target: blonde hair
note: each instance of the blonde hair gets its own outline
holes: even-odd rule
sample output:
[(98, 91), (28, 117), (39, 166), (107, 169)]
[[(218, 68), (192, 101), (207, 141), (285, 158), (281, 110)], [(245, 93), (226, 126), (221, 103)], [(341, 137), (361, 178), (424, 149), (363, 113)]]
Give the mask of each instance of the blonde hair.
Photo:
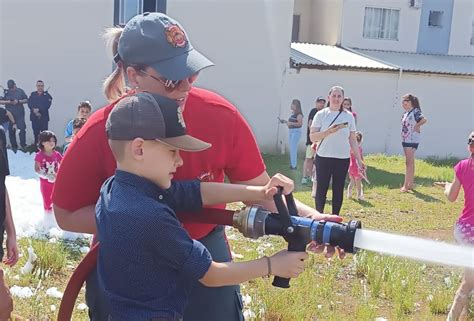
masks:
[[(121, 61), (118, 61), (115, 70), (104, 80), (103, 86), (103, 90), (106, 97), (111, 102), (119, 98), (126, 93), (125, 72), (125, 67)], [(112, 56), (116, 56), (118, 52), (118, 47), (119, 39), (122, 33), (123, 28), (119, 27), (112, 27), (105, 30), (103, 37), (106, 43), (106, 47), (108, 51), (112, 53)]]

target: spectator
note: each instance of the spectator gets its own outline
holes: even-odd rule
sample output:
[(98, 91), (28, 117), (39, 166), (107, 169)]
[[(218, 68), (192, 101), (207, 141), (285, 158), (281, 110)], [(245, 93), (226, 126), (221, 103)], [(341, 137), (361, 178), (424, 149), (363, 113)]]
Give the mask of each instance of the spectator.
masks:
[(52, 99), (51, 95), (46, 91), (44, 89), (45, 86), (43, 80), (38, 80), (36, 84), (37, 90), (31, 93), (28, 102), (28, 106), (30, 110), (30, 119), (32, 126), (34, 137), (34, 144), (36, 145), (38, 142), (38, 136), (40, 132), (48, 130), (48, 123), (50, 119), (49, 114), (49, 108), (51, 107)]
[[(347, 198), (352, 198), (352, 191), (355, 185), (357, 192), (357, 196), (359, 200), (365, 200), (363, 192), (362, 179), (363, 178), (356, 160), (354, 153), (351, 151), (350, 163), (349, 168), (349, 175), (350, 181), (347, 190)], [(363, 134), (357, 130), (356, 137), (360, 155), (363, 160), (363, 153), (361, 145), (362, 145)]]
[(317, 182), (316, 199), (316, 208), (319, 212), (323, 212), (325, 207), (327, 191), (329, 187), (330, 180), (332, 179), (332, 189), (333, 193), (332, 206), (332, 213), (338, 215), (342, 206), (345, 180), (347, 175), (350, 161), (350, 151), (352, 150), (358, 163), (359, 168), (365, 169), (365, 165), (361, 157), (355, 135), (356, 129), (354, 117), (350, 112), (344, 110), (342, 105), (344, 97), (344, 91), (342, 87), (338, 86), (334, 86), (330, 89), (328, 98), (329, 102), (329, 108), (325, 108), (317, 112), (312, 124), (310, 136), (312, 142), (319, 142), (315, 157)]
[[(0, 261), (11, 267), (17, 263), (18, 259), (18, 252), (15, 227), (13, 221), (11, 209), (8, 192), (5, 183), (5, 179), (9, 172), (8, 159), (6, 147), (6, 136), (2, 127), (0, 125)], [(13, 302), (7, 285), (4, 279), (4, 274), (0, 265), (0, 320), (3, 321), (9, 320), (10, 315), (13, 309)], [(4, 258), (3, 246), (4, 232), (6, 232), (7, 237), (6, 241), (7, 257)]]
[[(459, 161), (454, 168), (454, 178), (452, 183), (446, 182), (436, 184), (445, 187), (445, 195), (450, 202), (455, 202), (462, 187), (464, 191), (464, 207), (454, 227), (454, 235), (457, 242), (462, 245), (474, 247), (474, 131), (468, 136), (468, 146), (469, 158)], [(465, 309), (468, 307), (469, 297), (474, 294), (474, 269), (470, 268), (465, 270), (459, 287), (456, 293), (446, 321), (457, 321)]]
[[(26, 131), (25, 114), (25, 110), (23, 104), (28, 102), (28, 97), (22, 89), (17, 87), (15, 81), (10, 79), (7, 84), (8, 89), (3, 99), (9, 101), (6, 105), (6, 109), (11, 112), (14, 118), (17, 127), (19, 131), (19, 135), (20, 145), (22, 149), (26, 149)], [(19, 148), (18, 147), (16, 136), (16, 130), (9, 130), (9, 136), (12, 149), (15, 151)]]
[[(78, 112), (76, 118), (82, 118), (86, 120), (90, 117), (92, 111), (92, 107), (90, 102), (86, 100), (80, 103), (79, 104), (77, 108)], [(72, 140), (73, 132), (73, 125), (74, 119), (71, 119), (68, 123), (65, 132), (65, 142), (69, 144)]]
[(72, 133), (71, 140), (72, 141), (68, 142), (64, 145), (63, 154), (64, 155), (67, 150), (74, 139), (74, 138), (79, 131), (84, 125), (86, 123), (87, 119), (83, 118), (75, 118), (73, 121), (73, 129)]
[(352, 99), (349, 97), (345, 97), (343, 103), (343, 105), (344, 109), (350, 112), (351, 112), (354, 117), (355, 123), (357, 126), (357, 114), (352, 108)]
[(404, 183), (400, 191), (403, 192), (407, 192), (412, 189), (414, 185), (415, 163), (415, 153), (419, 145), (421, 136), (420, 131), (421, 126), (425, 124), (427, 120), (421, 111), (419, 100), (417, 97), (411, 94), (407, 94), (402, 97), (402, 107), (405, 111), (402, 117), (401, 125), (402, 125), (401, 133), (402, 139), (402, 145), (404, 150), (406, 161), (406, 171)]
[[(0, 126), (2, 126), (4, 130), (5, 134), (11, 129), (12, 130), (16, 130), (16, 124), (13, 115), (4, 107), (0, 107)], [(0, 98), (0, 104), (5, 104), (8, 102), (3, 100), (2, 99), (2, 98)]]
[(44, 209), (46, 213), (51, 213), (52, 209), (52, 195), (54, 184), (61, 160), (62, 160), (62, 155), (58, 152), (55, 149), (57, 142), (57, 137), (52, 131), (44, 131), (39, 134), (38, 140), (39, 140), (38, 146), (39, 150), (36, 154), (35, 159), (35, 171), (40, 178), (40, 189), (43, 199)]
[(314, 160), (315, 150), (312, 146), (312, 143), (310, 139), (310, 129), (313, 119), (315, 115), (319, 110), (323, 109), (326, 102), (324, 97), (320, 96), (315, 100), (315, 106), (311, 110), (308, 117), (307, 130), (306, 148), (305, 159), (303, 166), (303, 171), (302, 175), (303, 177), (301, 183), (304, 184), (309, 184), (312, 180), (312, 173)]
[(303, 124), (303, 116), (301, 106), (301, 102), (297, 99), (293, 99), (292, 103), (290, 108), (292, 112), (288, 120), (289, 121), (283, 120), (279, 120), (283, 123), (286, 124), (289, 129), (289, 138), (290, 160), (290, 169), (297, 169), (297, 161), (298, 143), (301, 136), (301, 128)]

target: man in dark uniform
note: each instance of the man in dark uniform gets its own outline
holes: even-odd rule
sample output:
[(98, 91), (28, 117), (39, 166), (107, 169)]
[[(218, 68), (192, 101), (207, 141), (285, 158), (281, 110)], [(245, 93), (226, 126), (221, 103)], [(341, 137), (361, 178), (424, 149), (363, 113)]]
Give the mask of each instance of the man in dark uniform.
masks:
[(50, 94), (46, 91), (44, 91), (44, 83), (42, 80), (38, 80), (36, 84), (37, 91), (32, 92), (28, 100), (28, 106), (30, 110), (30, 118), (34, 135), (35, 146), (38, 142), (38, 136), (41, 131), (48, 130), (49, 114), (49, 109), (52, 102), (52, 98)]
[[(26, 131), (25, 114), (25, 110), (23, 104), (28, 102), (28, 97), (22, 89), (16, 87), (16, 84), (14, 80), (8, 80), (7, 84), (8, 88), (7, 92), (5, 94), (4, 100), (8, 100), (10, 102), (6, 104), (6, 109), (11, 112), (14, 118), (17, 127), (19, 131), (20, 144), (22, 148), (26, 148)], [(18, 150), (18, 146), (16, 138), (16, 130), (10, 130), (9, 135), (11, 146), (14, 151)]]

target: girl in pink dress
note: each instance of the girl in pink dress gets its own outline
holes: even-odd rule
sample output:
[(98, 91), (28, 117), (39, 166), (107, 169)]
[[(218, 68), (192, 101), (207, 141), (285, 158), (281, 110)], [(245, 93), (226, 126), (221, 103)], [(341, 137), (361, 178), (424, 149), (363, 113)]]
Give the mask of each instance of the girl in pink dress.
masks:
[[(352, 191), (355, 185), (357, 192), (357, 196), (359, 200), (365, 200), (363, 192), (362, 180), (363, 178), (359, 168), (355, 156), (351, 150), (350, 156), (351, 155), (350, 159), (349, 172), (350, 183), (349, 183), (347, 191), (347, 196), (349, 199), (352, 198)], [(361, 132), (358, 131), (355, 133), (357, 141), (359, 145), (359, 152), (363, 160), (362, 146), (361, 148), (362, 140), (363, 136)]]
[(50, 131), (44, 131), (39, 134), (38, 143), (38, 147), (40, 151), (36, 153), (35, 160), (35, 170), (40, 178), (40, 188), (43, 199), (44, 209), (49, 212), (52, 211), (52, 197), (53, 187), (62, 157), (62, 156), (59, 152), (55, 151), (57, 140), (56, 135)]
[[(455, 176), (452, 183), (437, 183), (437, 185), (444, 185), (445, 189), (445, 195), (449, 201), (453, 202), (457, 199), (461, 186), (464, 191), (464, 207), (454, 227), (454, 237), (459, 244), (467, 246), (474, 246), (474, 132), (472, 132), (468, 138), (468, 150), (470, 154), (469, 158), (462, 160), (456, 164), (454, 168)], [(467, 304), (469, 301), (469, 296), (472, 296), (474, 289), (474, 269), (466, 269), (461, 282), (460, 286), (457, 291), (448, 316), (446, 320), (458, 320), (463, 310), (467, 308)]]

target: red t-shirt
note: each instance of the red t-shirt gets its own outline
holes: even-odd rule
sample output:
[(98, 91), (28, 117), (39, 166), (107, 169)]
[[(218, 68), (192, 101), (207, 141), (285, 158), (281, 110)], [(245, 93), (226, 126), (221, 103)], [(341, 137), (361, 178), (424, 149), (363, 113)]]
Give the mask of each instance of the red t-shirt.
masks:
[[(203, 89), (192, 88), (185, 106), (184, 115), (188, 134), (212, 144), (210, 149), (200, 152), (180, 152), (185, 164), (176, 171), (175, 179), (194, 179), (199, 178), (203, 181), (223, 182), (225, 174), (231, 181), (246, 181), (257, 177), (265, 171), (265, 166), (255, 139), (247, 122), (233, 105), (219, 95)], [(53, 198), (54, 204), (69, 211), (74, 211), (85, 206), (94, 205), (98, 200), (100, 188), (105, 180), (114, 174), (116, 167), (116, 163), (107, 141), (105, 130), (105, 121), (117, 101), (99, 110), (92, 115), (72, 142), (61, 164), (54, 187)], [(216, 226), (211, 224), (187, 223), (183, 224), (193, 239), (199, 239), (207, 235)], [(224, 204), (216, 207), (224, 208)]]

